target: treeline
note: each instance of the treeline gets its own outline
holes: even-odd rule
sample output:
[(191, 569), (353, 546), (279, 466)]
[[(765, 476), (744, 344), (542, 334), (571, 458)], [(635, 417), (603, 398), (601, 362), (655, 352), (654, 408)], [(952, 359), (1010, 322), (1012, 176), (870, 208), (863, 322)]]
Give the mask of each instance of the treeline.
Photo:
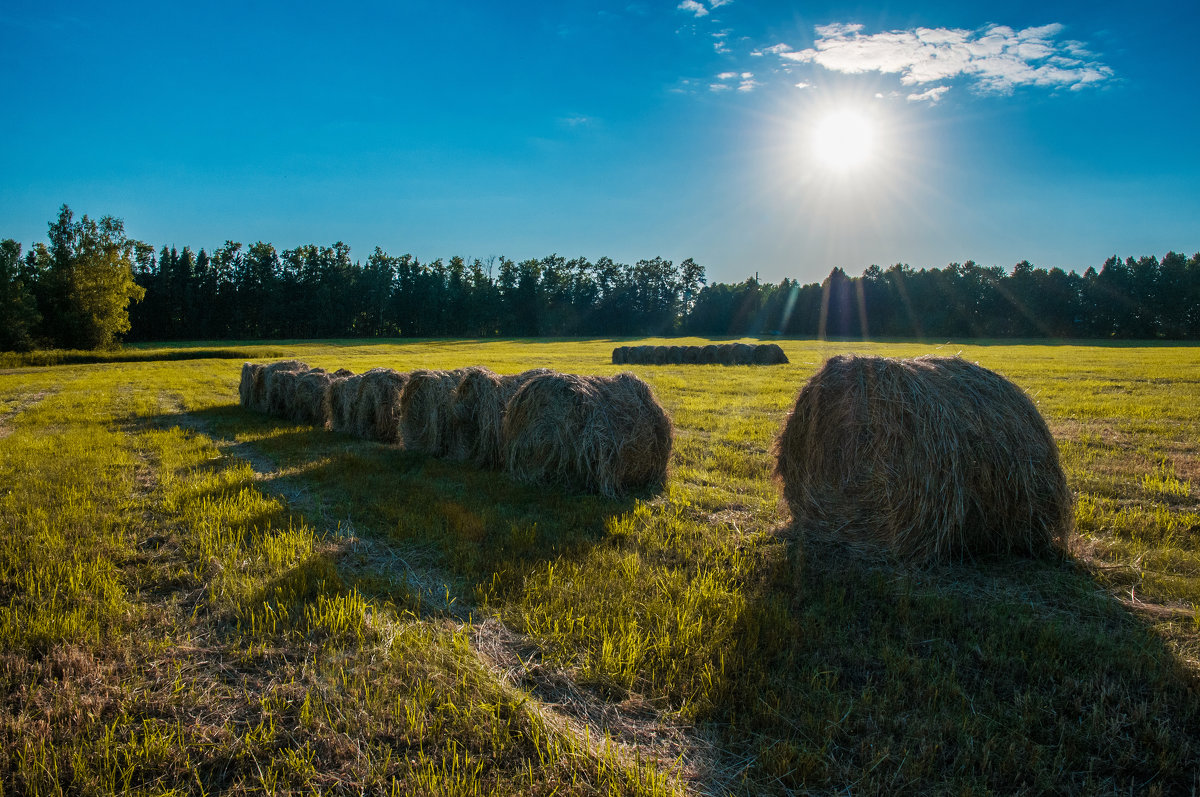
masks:
[(35, 244), (23, 257), (16, 241), (0, 241), (0, 350), (45, 346), (92, 348), (110, 346), (124, 335), (137, 340), (187, 340), (360, 337), (625, 336), (678, 334), (944, 338), (971, 337), (1174, 339), (1200, 338), (1200, 254), (1112, 259), (1081, 274), (1019, 263), (1010, 271), (969, 262), (919, 271), (903, 264), (870, 268), (855, 278), (836, 267), (821, 283), (743, 281), (707, 284), (704, 268), (689, 258), (677, 264), (659, 257), (630, 264), (555, 255), (517, 262), (504, 258), (421, 261), (412, 255), (393, 256), (377, 248), (364, 262), (352, 259), (348, 245), (307, 245), (280, 251), (268, 243), (227, 243), (213, 251), (152, 247), (126, 238), (119, 219), (78, 220), (65, 205), (50, 227), (49, 244)]

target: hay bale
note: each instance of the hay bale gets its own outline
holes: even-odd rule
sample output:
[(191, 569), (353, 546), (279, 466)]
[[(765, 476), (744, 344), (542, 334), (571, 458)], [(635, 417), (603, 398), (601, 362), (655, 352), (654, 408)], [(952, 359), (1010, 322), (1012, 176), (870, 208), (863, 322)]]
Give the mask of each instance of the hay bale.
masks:
[(1040, 555), (1064, 547), (1073, 521), (1072, 501), (1051, 434), (1030, 398), (1018, 387), (996, 373), (958, 358), (921, 357), (910, 361), (843, 355), (832, 358), (803, 386), (775, 444), (776, 474), (794, 519), (840, 530), (851, 538), (884, 545), (906, 559), (918, 561), (957, 559), (987, 554)]
[(717, 346), (717, 362), (721, 364), (728, 365), (736, 364), (734, 352), (734, 344), (721, 344)]
[(669, 347), (665, 346), (656, 346), (652, 348), (650, 363), (657, 365), (667, 364), (669, 357)]
[(298, 375), (290, 417), (298, 423), (309, 423), (324, 429), (331, 425), (331, 414), (330, 391), (334, 377), (320, 368), (302, 372)]
[(789, 363), (788, 359), (780, 346), (776, 344), (762, 344), (755, 347), (753, 363), (762, 365), (785, 364)]
[(340, 368), (333, 376), (329, 391), (330, 413), (330, 428), (335, 431), (350, 433), (355, 433), (355, 413), (359, 387), (362, 377)]
[(670, 420), (646, 384), (631, 373), (625, 372), (613, 377), (580, 376), (555, 373), (541, 375), (526, 382), (509, 401), (502, 428), (507, 471), (516, 479), (535, 484), (553, 484), (612, 496), (643, 487), (661, 484), (665, 481), (673, 434)]
[(695, 346), (682, 347), (682, 362), (685, 364), (698, 364), (700, 361), (701, 347)]
[(375, 368), (361, 375), (353, 404), (353, 430), (359, 437), (385, 443), (396, 443), (399, 439), (399, 429), (401, 421), (401, 396), (409, 379), (409, 374), (385, 368)]
[(628, 362), (629, 348), (631, 347), (623, 346), (614, 349), (612, 355), (612, 364), (624, 364)]
[(734, 343), (732, 346), (733, 353), (732, 354), (733, 363), (741, 365), (753, 364), (755, 347), (744, 343)]
[(637, 346), (635, 347), (630, 347), (629, 351), (627, 355), (626, 364), (645, 364), (646, 351), (647, 347), (643, 346)]
[(510, 399), (524, 383), (538, 376), (553, 373), (550, 369), (539, 368), (513, 375), (499, 376), (482, 366), (465, 369), (451, 395), (449, 414), (449, 441), (445, 448), (449, 458), (461, 461), (469, 461), (482, 468), (495, 468), (503, 465), (502, 429), (505, 410)]
[(699, 361), (702, 364), (717, 364), (720, 362), (719, 355), (719, 346), (710, 344), (701, 347)]
[(683, 346), (674, 345), (669, 347), (668, 348), (667, 362), (671, 364), (683, 364)]
[(264, 387), (262, 411), (279, 418), (289, 418), (291, 416), (298, 374), (309, 370), (307, 364), (297, 360), (273, 362), (263, 368), (262, 375)]
[(412, 372), (400, 400), (400, 439), (407, 449), (435, 456), (445, 456), (451, 443), (450, 430), (450, 408), (452, 394), (466, 370), (448, 371), (422, 369)]
[(256, 409), (261, 400), (258, 396), (263, 390), (262, 373), (264, 365), (259, 363), (245, 362), (242, 366), (239, 385), (239, 403), (243, 408)]

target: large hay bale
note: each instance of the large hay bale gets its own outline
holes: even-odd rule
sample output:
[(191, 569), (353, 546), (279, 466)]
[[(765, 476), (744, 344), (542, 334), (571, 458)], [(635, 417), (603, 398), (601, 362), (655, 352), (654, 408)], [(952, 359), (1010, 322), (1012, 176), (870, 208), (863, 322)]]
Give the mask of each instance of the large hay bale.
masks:
[(754, 363), (755, 347), (744, 343), (735, 343), (731, 345), (733, 351), (732, 358), (734, 364), (738, 364), (745, 365)]
[(783, 364), (787, 364), (789, 361), (781, 347), (776, 344), (761, 344), (755, 347), (754, 356), (754, 363), (762, 365)]
[(776, 473), (794, 519), (840, 530), (852, 538), (885, 545), (904, 558), (919, 561), (958, 559), (985, 554), (1042, 554), (1064, 547), (1073, 519), (1072, 501), (1051, 434), (1030, 398), (1018, 387), (996, 373), (958, 358), (923, 357), (911, 360), (843, 355), (832, 358), (804, 385), (775, 445)]
[(713, 344), (709, 344), (702, 347), (700, 351), (699, 363), (704, 364), (717, 364), (720, 362), (719, 353), (719, 347)]
[(647, 364), (649, 361), (650, 353), (653, 347), (643, 346), (631, 347), (627, 359), (627, 364)]
[(626, 364), (629, 350), (629, 347), (626, 346), (614, 348), (612, 355), (612, 364)]
[(264, 402), (262, 411), (279, 418), (291, 418), (298, 375), (310, 369), (306, 364), (297, 360), (274, 362), (265, 366), (262, 372), (264, 387)]
[(412, 372), (401, 397), (400, 439), (407, 449), (435, 456), (446, 456), (451, 443), (450, 430), (451, 395), (464, 374), (465, 370), (447, 371), (422, 369)]
[(310, 423), (324, 429), (329, 427), (331, 422), (330, 388), (333, 382), (333, 376), (320, 368), (302, 372), (298, 376), (290, 415), (291, 419), (299, 423)]
[(239, 385), (239, 400), (241, 407), (249, 409), (255, 409), (261, 400), (257, 395), (263, 391), (262, 374), (264, 364), (245, 362), (242, 366)]
[(354, 431), (359, 437), (385, 443), (396, 443), (399, 439), (399, 429), (401, 422), (401, 397), (409, 378), (409, 374), (385, 368), (374, 368), (362, 375), (358, 382), (358, 388), (354, 403)]
[(357, 375), (340, 368), (333, 377), (329, 392), (330, 408), (330, 428), (335, 431), (350, 433), (356, 433), (355, 418), (359, 388), (362, 375)]
[(460, 461), (469, 461), (480, 467), (495, 468), (503, 465), (503, 417), (509, 400), (524, 383), (538, 376), (553, 373), (550, 369), (539, 368), (512, 375), (499, 376), (484, 367), (473, 367), (464, 370), (451, 395), (449, 417), (449, 441), (445, 448), (448, 457)]
[(507, 470), (515, 479), (536, 484), (554, 484), (611, 496), (665, 482), (673, 435), (670, 420), (645, 383), (630, 372), (611, 377), (582, 376), (554, 373), (541, 375), (526, 382), (510, 399), (502, 426)]
[(682, 362), (685, 364), (698, 364), (700, 361), (701, 347), (695, 346), (682, 347)]

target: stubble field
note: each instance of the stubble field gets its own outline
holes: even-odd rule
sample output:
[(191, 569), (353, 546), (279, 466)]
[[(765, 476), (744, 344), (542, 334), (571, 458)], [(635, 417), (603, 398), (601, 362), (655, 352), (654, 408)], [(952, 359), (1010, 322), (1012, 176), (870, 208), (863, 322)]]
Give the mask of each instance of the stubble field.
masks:
[[(611, 366), (612, 341), (420, 341), (400, 344), (310, 343), (126, 350), (112, 361), (40, 363), (5, 354), (0, 386), (0, 785), (11, 794), (396, 793), (400, 794), (939, 793), (1195, 793), (1200, 779), (1200, 348), (1187, 346), (781, 343), (792, 363), (784, 366)], [(799, 387), (827, 356), (850, 351), (899, 356), (959, 354), (1007, 376), (1030, 393), (1055, 434), (1076, 503), (1076, 533), (1065, 561), (995, 560), (914, 568), (791, 526), (772, 479), (771, 444)], [(574, 373), (632, 371), (648, 382), (675, 422), (675, 443), (666, 490), (616, 500), (519, 485), (503, 475), (248, 412), (236, 404), (241, 361), (294, 358), (328, 369), (488, 367), (503, 374), (541, 366)]]

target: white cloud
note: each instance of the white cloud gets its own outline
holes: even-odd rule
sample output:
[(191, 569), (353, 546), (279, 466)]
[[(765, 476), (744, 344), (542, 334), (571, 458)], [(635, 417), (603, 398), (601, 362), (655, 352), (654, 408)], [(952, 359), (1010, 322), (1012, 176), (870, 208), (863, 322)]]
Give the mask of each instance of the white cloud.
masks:
[[(1046, 86), (1076, 89), (1106, 81), (1114, 75), (1112, 69), (1096, 60), (1076, 41), (1056, 41), (1064, 26), (1056, 23), (1016, 31), (1006, 26), (990, 26), (978, 31), (944, 28), (920, 28), (863, 35), (861, 24), (835, 23), (816, 27), (815, 47), (795, 52), (783, 44), (765, 50), (793, 62), (816, 64), (830, 70), (851, 74), (873, 71), (898, 74), (903, 85), (916, 86), (963, 76), (974, 80), (981, 91), (1008, 93), (1018, 86)], [(935, 101), (941, 94), (921, 98)]]
[(693, 14), (698, 18), (708, 15), (709, 11), (705, 6), (696, 0), (683, 0), (676, 8)]
[(729, 53), (731, 51), (726, 42), (726, 38), (729, 32), (728, 30), (712, 33), (714, 52), (721, 53)]
[(813, 85), (810, 83), (801, 81), (795, 84), (795, 88), (800, 89), (807, 89)]
[(709, 4), (713, 10), (729, 4), (733, 2), (733, 0), (709, 0)]
[(717, 75), (718, 80), (729, 80), (738, 77), (738, 73), (734, 72), (723, 72)]
[(710, 91), (717, 92), (725, 91), (729, 91), (732, 87), (728, 84), (722, 83), (713, 83), (709, 85)]
[(907, 95), (906, 99), (911, 102), (927, 102), (934, 104), (938, 102), (944, 94), (950, 90), (950, 86), (936, 86), (919, 93), (912, 93)]
[(743, 79), (739, 84), (737, 88), (738, 92), (750, 92), (762, 85), (760, 82), (756, 81), (752, 79)]

